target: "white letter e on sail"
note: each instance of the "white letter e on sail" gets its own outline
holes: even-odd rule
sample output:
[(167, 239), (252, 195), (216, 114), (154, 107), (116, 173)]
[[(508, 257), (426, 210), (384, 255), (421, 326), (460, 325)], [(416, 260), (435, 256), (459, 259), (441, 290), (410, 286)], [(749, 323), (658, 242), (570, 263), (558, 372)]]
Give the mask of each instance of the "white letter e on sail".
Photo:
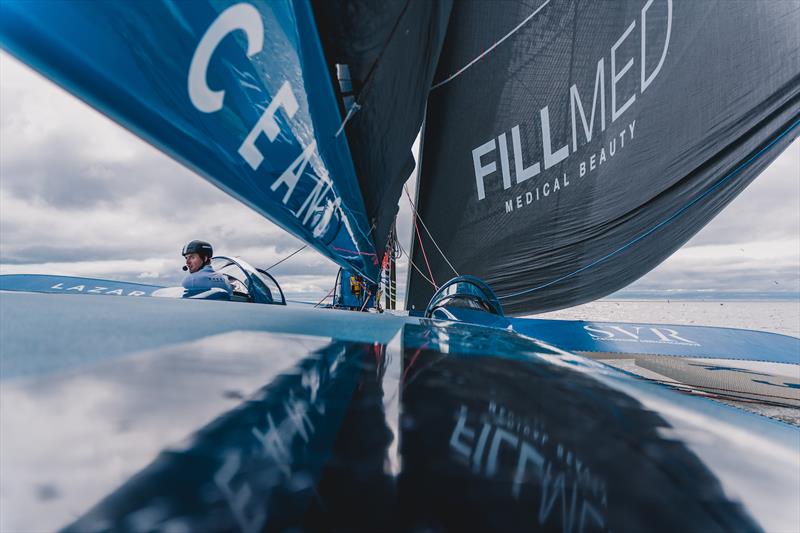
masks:
[(247, 56), (251, 57), (262, 50), (264, 39), (264, 30), (260, 14), (256, 8), (246, 3), (240, 3), (229, 8), (222, 12), (214, 21), (203, 36), (193, 56), (189, 70), (188, 83), (188, 91), (192, 104), (199, 110), (206, 113), (216, 112), (223, 107), (224, 90), (214, 91), (207, 86), (207, 71), (212, 54), (224, 38), (233, 31), (240, 30), (244, 31), (247, 37)]

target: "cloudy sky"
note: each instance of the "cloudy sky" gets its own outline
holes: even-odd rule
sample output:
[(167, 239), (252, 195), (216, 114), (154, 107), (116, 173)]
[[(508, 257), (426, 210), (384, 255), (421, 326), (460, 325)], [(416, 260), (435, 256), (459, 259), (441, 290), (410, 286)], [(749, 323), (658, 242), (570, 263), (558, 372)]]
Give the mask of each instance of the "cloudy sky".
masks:
[[(241, 256), (257, 266), (267, 267), (302, 246), (301, 242), (231, 198), (4, 53), (0, 52), (0, 273), (46, 273), (95, 277), (168, 285), (178, 284), (183, 275), (180, 247), (196, 237), (211, 241), (218, 253)], [(784, 296), (800, 291), (800, 143), (799, 139), (718, 217), (670, 259), (626, 290), (629, 294), (674, 294), (678, 292), (766, 292)], [(313, 251), (306, 250), (272, 270), (289, 297), (310, 300), (321, 298), (332, 287), (337, 267)], [(399, 231), (406, 247), (410, 237), (409, 203), (402, 201)], [(404, 285), (406, 263), (401, 261), (398, 281)], [(408, 188), (414, 190), (413, 175)]]

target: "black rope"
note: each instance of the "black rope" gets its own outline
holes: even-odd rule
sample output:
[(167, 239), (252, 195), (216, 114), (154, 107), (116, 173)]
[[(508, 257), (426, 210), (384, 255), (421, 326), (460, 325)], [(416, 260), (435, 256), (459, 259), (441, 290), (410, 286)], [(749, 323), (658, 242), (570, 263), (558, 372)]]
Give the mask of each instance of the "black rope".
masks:
[(292, 253), (286, 257), (275, 263), (269, 267), (263, 270), (268, 271), (278, 265), (289, 259), (304, 249), (307, 248), (307, 245), (303, 245), (303, 246)]
[(389, 45), (392, 41), (401, 21), (404, 17), (411, 0), (407, 0), (400, 13), (389, 35), (380, 52), (371, 66), (367, 74), (361, 84), (361, 89), (355, 98), (355, 102), (359, 103), (360, 96), (364, 93), (374, 73), (377, 66)]

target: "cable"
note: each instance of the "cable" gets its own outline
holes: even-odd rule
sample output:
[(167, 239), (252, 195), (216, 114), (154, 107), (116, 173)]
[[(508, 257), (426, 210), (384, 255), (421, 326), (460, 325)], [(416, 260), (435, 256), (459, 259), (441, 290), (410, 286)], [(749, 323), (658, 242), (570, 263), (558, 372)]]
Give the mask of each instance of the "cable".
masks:
[(338, 286), (339, 282), (340, 275), (342, 270), (341, 271), (341, 267), (337, 272), (337, 274), (333, 288), (329, 291), (327, 295), (314, 306), (315, 308), (322, 304), (327, 298), (333, 294), (333, 300), (332, 304), (335, 304), (335, 298), (336, 294), (335, 293)]
[(334, 291), (336, 287), (335, 284), (334, 287), (327, 293), (328, 294), (316, 304), (314, 306), (315, 308), (320, 306), (327, 298), (331, 296), (331, 295)]
[(421, 237), (416, 221), (416, 217), (414, 217), (415, 232), (417, 236), (421, 250), (422, 250), (423, 256), (431, 279), (433, 283), (435, 288), (438, 289), (437, 285), (430, 266), (428, 260), (427, 256)]
[(432, 285), (436, 291), (439, 288), (434, 284), (432, 280), (427, 277), (414, 263), (410, 256), (405, 252), (400, 243), (399, 240), (395, 240), (396, 243), (402, 255), (405, 255), (408, 259), (409, 263), (427, 282)]
[(360, 312), (363, 312), (366, 307), (370, 297), (371, 297), (371, 292), (366, 292), (366, 295), (365, 300), (360, 310)]
[(488, 54), (526, 24), (548, 4), (551, 0), (547, 0), (536, 9), (536, 10), (502, 38), (493, 44), (486, 50), (455, 73), (442, 81), (432, 86), (430, 90), (432, 91), (442, 86), (451, 81), (461, 74)]
[(275, 263), (269, 267), (263, 270), (268, 271), (276, 266), (277, 266), (295, 255), (304, 249), (309, 245), (303, 245), (303, 246), (292, 253), (286, 257)]
[(448, 265), (452, 269), (456, 276), (461, 276), (458, 272), (453, 266), (439, 246), (428, 229), (423, 220), (419, 214), (414, 202), (413, 202), (405, 184), (404, 183), (403, 188), (412, 208), (414, 215), (419, 218), (420, 222), (431, 240)]
[(389, 35), (380, 52), (372, 64), (361, 85), (361, 89), (358, 94), (354, 98), (354, 102), (336, 133), (333, 137), (339, 137), (345, 126), (356, 112), (361, 109), (361, 104), (358, 102), (370, 86), (370, 82), (377, 66), (389, 45), (392, 41), (402, 19), (408, 9), (411, 0), (407, 0), (400, 13)]

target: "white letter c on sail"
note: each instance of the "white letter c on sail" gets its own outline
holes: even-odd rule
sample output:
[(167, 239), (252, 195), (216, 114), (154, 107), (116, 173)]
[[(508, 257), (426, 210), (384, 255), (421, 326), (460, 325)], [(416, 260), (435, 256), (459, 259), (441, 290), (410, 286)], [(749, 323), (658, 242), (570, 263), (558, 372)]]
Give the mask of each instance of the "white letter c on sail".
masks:
[(217, 17), (205, 33), (196, 49), (191, 62), (188, 79), (188, 91), (192, 104), (199, 110), (206, 113), (216, 112), (222, 108), (224, 96), (224, 90), (214, 91), (207, 86), (207, 71), (212, 54), (223, 39), (230, 33), (237, 30), (241, 30), (245, 32), (247, 39), (247, 57), (251, 57), (262, 50), (264, 39), (264, 31), (261, 16), (257, 9), (248, 3), (240, 3), (225, 10)]

